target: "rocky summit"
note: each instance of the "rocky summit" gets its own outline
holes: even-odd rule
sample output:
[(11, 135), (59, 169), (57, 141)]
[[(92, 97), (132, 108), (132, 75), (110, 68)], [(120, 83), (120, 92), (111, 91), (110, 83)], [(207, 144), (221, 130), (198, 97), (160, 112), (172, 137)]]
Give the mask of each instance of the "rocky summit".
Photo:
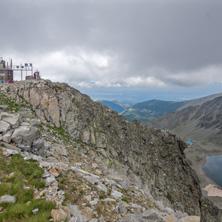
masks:
[[(42, 198), (56, 203), (56, 207), (51, 212), (51, 221), (120, 221), (124, 222), (129, 221), (185, 221), (222, 221), (220, 209), (216, 208), (211, 202), (203, 198), (197, 177), (195, 173), (188, 164), (184, 154), (186, 144), (174, 134), (167, 131), (148, 128), (137, 121), (129, 122), (117, 113), (104, 105), (93, 101), (86, 95), (82, 94), (77, 90), (64, 83), (54, 83), (44, 80), (37, 81), (26, 81), (0, 85), (1, 94), (0, 119), (0, 139), (6, 158), (10, 158), (18, 152), (22, 154), (25, 160), (34, 158), (45, 172), (42, 176), (45, 181), (45, 187), (35, 188), (34, 198)], [(38, 208), (32, 210), (33, 218), (39, 214)], [(2, 208), (3, 215), (7, 209)]]

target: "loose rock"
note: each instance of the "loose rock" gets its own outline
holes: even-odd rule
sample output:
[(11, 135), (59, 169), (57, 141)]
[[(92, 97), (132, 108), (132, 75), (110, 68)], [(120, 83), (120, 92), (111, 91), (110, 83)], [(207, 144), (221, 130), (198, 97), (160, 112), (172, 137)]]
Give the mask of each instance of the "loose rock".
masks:
[(14, 196), (8, 195), (4, 195), (0, 197), (0, 203), (5, 203), (3, 202), (11, 203), (15, 203), (16, 202), (16, 198)]

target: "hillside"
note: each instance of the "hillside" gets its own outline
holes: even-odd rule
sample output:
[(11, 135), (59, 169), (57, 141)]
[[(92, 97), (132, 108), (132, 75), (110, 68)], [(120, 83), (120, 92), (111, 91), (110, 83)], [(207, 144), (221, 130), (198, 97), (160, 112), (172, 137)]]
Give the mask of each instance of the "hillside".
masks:
[(123, 112), (125, 108), (124, 108), (120, 105), (112, 101), (103, 100), (99, 100), (96, 102), (99, 102), (109, 107), (113, 110), (118, 112), (119, 113)]
[[(1, 97), (0, 139), (2, 148), (8, 157), (9, 149), (15, 149), (20, 153), (25, 153), (24, 160), (34, 158), (44, 170), (42, 177), (46, 179), (46, 187), (37, 187), (31, 183), (31, 188), (36, 191), (36, 196), (47, 201), (49, 197), (56, 205), (56, 209), (50, 213), (54, 221), (59, 213), (64, 216), (61, 220), (76, 221), (106, 222), (111, 221), (127, 222), (132, 221), (140, 222), (145, 221), (187, 221), (191, 219), (190, 215), (197, 216), (201, 215), (201, 222), (221, 221), (221, 211), (206, 199), (202, 195), (198, 179), (195, 173), (188, 164), (184, 154), (186, 144), (173, 134), (166, 131), (148, 128), (142, 125), (138, 121), (128, 122), (121, 116), (104, 105), (93, 101), (87, 96), (82, 94), (77, 90), (63, 83), (55, 83), (42, 80), (40, 81), (26, 81), (0, 85)], [(1, 209), (5, 218), (10, 221), (9, 215), (12, 205), (3, 204)], [(30, 208), (20, 214), (18, 221), (24, 221), (23, 219), (32, 213)], [(7, 175), (2, 179), (5, 184), (10, 172), (6, 171)], [(4, 195), (9, 195), (8, 190), (4, 190)], [(34, 205), (34, 201), (30, 196), (30, 202)], [(50, 205), (49, 210), (55, 206)], [(32, 174), (31, 170), (27, 173)]]
[(213, 143), (220, 146), (222, 145), (221, 139), (222, 123), (222, 97), (217, 97), (198, 106), (191, 106), (182, 110), (173, 113), (169, 113), (155, 120), (151, 121), (148, 125), (153, 127), (165, 129), (166, 128), (171, 130), (181, 137), (184, 138), (188, 138), (195, 141), (199, 141)]
[(129, 108), (125, 110), (121, 113), (128, 121), (131, 121), (136, 119), (142, 122), (146, 122), (151, 120), (162, 116), (167, 113), (172, 112), (173, 112), (192, 106), (200, 105), (207, 101), (211, 100), (217, 97), (222, 96), (222, 94), (215, 94), (209, 96), (197, 99), (184, 101), (182, 102), (165, 101), (159, 100), (152, 100), (135, 104), (133, 105)]
[(131, 121), (136, 119), (142, 122), (150, 121), (152, 119), (157, 118), (165, 114), (165, 113), (172, 112), (178, 109), (183, 106), (183, 103), (181, 102), (161, 101), (162, 100), (151, 100), (149, 101), (138, 103), (132, 106), (126, 110), (121, 113), (128, 121)]
[[(201, 182), (201, 185), (203, 188), (210, 184), (214, 183), (213, 181), (206, 177), (203, 167), (206, 162), (206, 157), (214, 155), (222, 155), (222, 151), (221, 148), (222, 144), (221, 140), (222, 126), (222, 121), (221, 117), (222, 109), (222, 97), (217, 97), (198, 106), (191, 106), (182, 110), (173, 113), (169, 113), (157, 119), (151, 121), (146, 125), (162, 129), (169, 129), (181, 138), (187, 141), (192, 141), (193, 144), (187, 149), (185, 151), (186, 156), (192, 168), (196, 171)], [(222, 207), (221, 198), (209, 197), (217, 206)], [(204, 195), (210, 195), (205, 193)]]

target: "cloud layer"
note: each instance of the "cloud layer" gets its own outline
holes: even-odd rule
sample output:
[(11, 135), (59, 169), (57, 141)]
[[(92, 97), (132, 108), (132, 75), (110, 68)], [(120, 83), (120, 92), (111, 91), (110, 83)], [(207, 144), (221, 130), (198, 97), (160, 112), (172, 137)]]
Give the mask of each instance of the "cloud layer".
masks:
[(136, 86), (157, 87), (161, 88), (173, 85), (187, 87), (217, 83), (222, 81), (222, 37), (221, 20), (222, 0), (148, 0), (50, 0), (46, 1), (42, 0), (8, 0), (1, 2), (2, 31), (0, 36), (1, 54), (5, 59), (9, 57), (14, 59), (15, 63), (26, 62), (31, 62), (40, 70), (43, 77), (56, 81), (64, 81), (76, 86), (84, 88), (97, 87), (125, 87)]

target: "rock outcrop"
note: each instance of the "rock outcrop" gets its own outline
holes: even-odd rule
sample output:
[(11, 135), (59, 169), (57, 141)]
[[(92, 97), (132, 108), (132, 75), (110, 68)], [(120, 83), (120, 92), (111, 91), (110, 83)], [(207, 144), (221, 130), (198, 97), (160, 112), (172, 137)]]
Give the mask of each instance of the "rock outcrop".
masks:
[(28, 122), (24, 122), (20, 114), (14, 114), (6, 112), (1, 112), (0, 110), (0, 141), (2, 141), (8, 144), (13, 143), (23, 150), (31, 152), (36, 154), (40, 154), (43, 155), (46, 150), (45, 146), (44, 141), (41, 137), (40, 133), (40, 129)]
[[(138, 121), (128, 122), (121, 116), (107, 107), (99, 103), (92, 101), (89, 97), (70, 87), (66, 84), (54, 83), (42, 80), (40, 81), (33, 81), (19, 82), (12, 84), (8, 84), (1, 86), (1, 92), (19, 103), (27, 103), (34, 110), (37, 117), (44, 123), (50, 125), (60, 131), (62, 135), (67, 136), (74, 141), (82, 143), (82, 152), (86, 154), (97, 156), (98, 161), (106, 161), (106, 167), (102, 170), (109, 175), (114, 170), (132, 180), (122, 179), (122, 189), (127, 191), (131, 183), (139, 184), (148, 195), (149, 191), (156, 199), (163, 201), (164, 205), (191, 215), (200, 215), (201, 209), (204, 209), (202, 203), (202, 196), (197, 177), (194, 171), (188, 165), (183, 152), (187, 145), (170, 132), (152, 129), (142, 126)], [(5, 123), (4, 128), (4, 134), (10, 130)], [(30, 146), (25, 139), (22, 139), (24, 146)], [(38, 143), (33, 140), (32, 145)], [(210, 221), (206, 219), (202, 218), (202, 221)]]

